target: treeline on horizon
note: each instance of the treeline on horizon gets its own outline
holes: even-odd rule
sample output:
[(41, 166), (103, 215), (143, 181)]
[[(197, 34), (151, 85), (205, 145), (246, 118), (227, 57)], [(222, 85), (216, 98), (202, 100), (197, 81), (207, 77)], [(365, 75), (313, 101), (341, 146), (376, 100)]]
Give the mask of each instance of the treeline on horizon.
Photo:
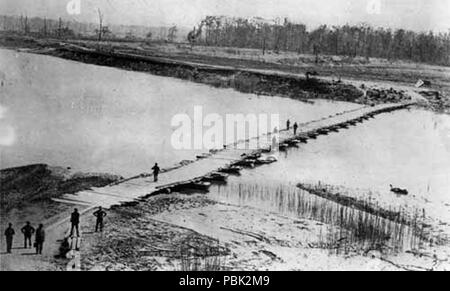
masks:
[[(334, 55), (352, 57), (379, 58), (391, 60), (401, 60), (450, 66), (450, 33), (418, 32), (402, 29), (375, 28), (366, 24), (354, 25), (332, 26), (323, 25), (314, 29), (308, 29), (305, 24), (291, 22), (288, 18), (283, 21), (266, 21), (260, 18), (235, 18), (220, 16), (208, 16), (191, 33), (197, 36), (190, 40), (197, 44), (213, 46), (261, 49), (263, 53), (270, 51), (277, 53), (281, 51), (295, 52), (299, 54)], [(9, 31), (38, 36), (49, 37), (72, 38), (95, 37), (98, 32), (98, 24), (64, 20), (60, 19), (56, 20), (37, 17), (30, 18), (22, 16), (0, 16), (0, 30)], [(186, 42), (186, 33), (177, 27), (153, 27), (130, 25), (111, 25), (107, 27), (108, 34), (104, 39), (122, 39), (132, 41), (139, 41), (145, 39)], [(171, 28), (173, 33), (173, 28), (175, 28), (175, 34), (170, 36)]]
[[(99, 23), (88, 23), (62, 19), (53, 19), (37, 17), (0, 15), (0, 30), (20, 33), (40, 37), (78, 38), (88, 37), (96, 38), (98, 34)], [(133, 40), (151, 39), (156, 40), (165, 40), (169, 37), (170, 27), (152, 27), (133, 25), (105, 25), (103, 28), (107, 33), (104, 38), (111, 39), (121, 38), (132, 41)]]
[(450, 30), (446, 33), (418, 32), (402, 29), (393, 30), (384, 28), (374, 28), (366, 24), (357, 25), (329, 26), (323, 25), (315, 29), (308, 30), (306, 25), (292, 22), (287, 19), (282, 23), (268, 23), (257, 19), (229, 18), (209, 16), (204, 19), (196, 30), (203, 30), (201, 36), (196, 42), (208, 46), (218, 46), (261, 49), (264, 54), (268, 50), (276, 52), (284, 51), (295, 52), (300, 54), (333, 55), (353, 57), (380, 58), (391, 60), (403, 60), (441, 65), (450, 65)]

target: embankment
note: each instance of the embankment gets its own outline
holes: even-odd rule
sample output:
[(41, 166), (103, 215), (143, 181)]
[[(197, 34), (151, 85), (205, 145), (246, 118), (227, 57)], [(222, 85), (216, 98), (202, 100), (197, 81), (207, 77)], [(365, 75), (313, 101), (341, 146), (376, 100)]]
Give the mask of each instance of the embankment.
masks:
[(100, 50), (90, 50), (67, 46), (59, 48), (51, 53), (52, 55), (67, 59), (98, 65), (113, 67), (134, 71), (145, 72), (156, 75), (177, 78), (208, 85), (218, 88), (231, 88), (240, 92), (262, 95), (287, 97), (298, 100), (317, 99), (324, 99), (351, 102), (363, 104), (372, 104), (393, 103), (412, 100), (404, 91), (398, 91), (391, 88), (388, 90), (378, 89), (375, 94), (366, 94), (374, 92), (337, 81), (331, 82), (314, 78), (306, 78), (290, 74), (278, 74), (270, 71), (246, 70), (229, 67), (208, 65), (175, 61), (170, 59)]
[(53, 167), (43, 164), (38, 164), (0, 170), (0, 188), (1, 202), (0, 206), (3, 213), (11, 209), (23, 204), (55, 198), (67, 193), (74, 193), (94, 187), (102, 187), (122, 179), (122, 177), (106, 174), (92, 174), (72, 173), (68, 170), (63, 168)]

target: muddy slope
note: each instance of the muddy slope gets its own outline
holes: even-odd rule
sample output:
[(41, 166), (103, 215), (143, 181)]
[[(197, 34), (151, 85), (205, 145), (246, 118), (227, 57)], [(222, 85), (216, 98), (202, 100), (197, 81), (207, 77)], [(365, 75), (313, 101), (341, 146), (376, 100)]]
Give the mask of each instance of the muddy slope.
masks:
[[(127, 70), (145, 72), (161, 76), (172, 77), (209, 85), (219, 88), (232, 88), (240, 92), (274, 96), (281, 96), (301, 100), (317, 98), (360, 103), (373, 103), (373, 100), (368, 100), (363, 91), (351, 85), (340, 82), (328, 82), (312, 78), (308, 79), (285, 75), (266, 74), (255, 71), (247, 71), (236, 69), (188, 64), (182, 64), (168, 60), (160, 60), (156, 58), (119, 54), (103, 51), (85, 51), (73, 49), (60, 48), (50, 53), (55, 56), (86, 63), (119, 68)], [(393, 101), (406, 98), (402, 92), (389, 92)]]
[(0, 206), (2, 211), (7, 211), (19, 205), (30, 202), (35, 202), (57, 197), (65, 193), (74, 193), (94, 187), (100, 187), (105, 186), (121, 179), (121, 177), (107, 174), (84, 174), (78, 173), (72, 174), (69, 170), (57, 167), (53, 167), (43, 164), (37, 164), (20, 167), (5, 169), (0, 171), (0, 188), (1, 202)]

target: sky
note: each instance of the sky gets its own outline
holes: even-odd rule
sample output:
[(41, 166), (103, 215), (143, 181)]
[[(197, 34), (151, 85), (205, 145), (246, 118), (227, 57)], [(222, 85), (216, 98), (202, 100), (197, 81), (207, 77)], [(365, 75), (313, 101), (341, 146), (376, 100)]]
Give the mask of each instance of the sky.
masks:
[[(269, 19), (273, 19), (277, 17), (286, 17), (295, 22), (301, 22), (310, 27), (315, 27), (321, 24), (336, 25), (366, 23), (376, 26), (411, 29), (417, 31), (450, 31), (450, 0), (0, 0), (0, 14), (36, 16), (54, 18), (61, 17), (86, 22), (97, 22), (97, 9), (101, 8), (106, 24), (126, 24), (152, 26), (166, 26), (174, 24), (185, 27), (191, 27), (200, 22), (202, 18), (208, 15), (220, 15), (246, 17), (258, 16)], [(68, 10), (67, 6), (69, 2), (80, 2), (80, 10), (76, 9)]]

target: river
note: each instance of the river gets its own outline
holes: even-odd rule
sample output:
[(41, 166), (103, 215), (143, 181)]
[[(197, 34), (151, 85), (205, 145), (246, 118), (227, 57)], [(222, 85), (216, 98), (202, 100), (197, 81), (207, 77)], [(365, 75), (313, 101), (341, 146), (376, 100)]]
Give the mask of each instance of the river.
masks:
[(185, 113), (193, 118), (194, 106), (202, 106), (203, 114), (216, 113), (225, 118), (225, 114), (279, 114), (281, 122), (288, 119), (304, 122), (328, 116), (337, 112), (360, 107), (360, 105), (339, 102), (317, 101), (312, 104), (298, 102), (292, 99), (244, 94), (228, 89), (218, 89), (173, 78), (160, 77), (147, 74), (85, 64), (47, 56), (22, 53), (9, 50), (0, 50), (0, 76), (2, 80), (0, 100), (0, 128), (1, 168), (12, 167), (36, 163), (45, 163), (54, 166), (71, 167), (74, 171), (93, 172), (104, 172), (130, 176), (147, 171), (158, 161), (162, 167), (170, 166), (183, 160), (193, 159), (206, 150), (175, 150), (171, 144), (171, 136), (175, 129), (170, 125), (174, 115)]

